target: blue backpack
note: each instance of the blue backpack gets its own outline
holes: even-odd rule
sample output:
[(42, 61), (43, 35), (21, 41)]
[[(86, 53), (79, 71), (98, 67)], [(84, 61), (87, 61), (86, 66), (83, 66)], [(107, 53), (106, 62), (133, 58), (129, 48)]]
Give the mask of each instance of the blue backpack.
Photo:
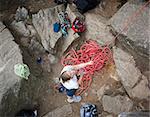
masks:
[(80, 111), (80, 117), (98, 117), (98, 115), (96, 105), (91, 104), (87, 103), (88, 104), (83, 104), (85, 105), (81, 106)]
[(60, 23), (57, 22), (53, 24), (53, 28), (54, 32), (57, 32), (55, 33), (59, 32), (60, 28)]

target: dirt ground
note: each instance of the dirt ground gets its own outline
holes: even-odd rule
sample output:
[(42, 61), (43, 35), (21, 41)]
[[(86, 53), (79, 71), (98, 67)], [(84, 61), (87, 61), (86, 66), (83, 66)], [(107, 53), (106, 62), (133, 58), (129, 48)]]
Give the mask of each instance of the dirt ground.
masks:
[[(111, 86), (117, 86), (117, 82), (113, 79), (110, 77), (114, 75), (115, 71), (115, 66), (113, 64), (109, 64), (100, 71), (96, 72), (94, 76), (93, 77), (93, 81), (91, 86), (88, 91), (82, 94), (82, 101), (79, 103), (73, 103), (71, 104), (73, 111), (72, 115), (68, 116), (71, 117), (79, 117), (80, 113), (79, 113), (81, 105), (88, 102), (89, 103), (96, 104), (98, 106), (98, 110), (100, 114), (102, 110), (101, 104), (98, 100), (98, 98), (96, 92), (99, 89), (105, 84), (107, 84)], [(67, 99), (66, 101), (67, 97), (63, 94), (59, 93), (58, 91), (54, 89), (54, 82), (51, 80), (50, 79), (48, 83), (50, 89), (49, 89), (43, 94), (38, 102), (39, 106), (40, 106), (39, 113), (41, 116), (45, 114), (50, 111), (54, 110), (56, 108), (62, 107), (64, 105), (68, 104)], [(53, 78), (58, 77), (60, 72), (62, 68), (62, 66), (59, 61), (58, 63), (52, 66), (53, 68), (52, 73), (54, 74), (50, 74), (53, 76), (49, 76), (49, 79)]]

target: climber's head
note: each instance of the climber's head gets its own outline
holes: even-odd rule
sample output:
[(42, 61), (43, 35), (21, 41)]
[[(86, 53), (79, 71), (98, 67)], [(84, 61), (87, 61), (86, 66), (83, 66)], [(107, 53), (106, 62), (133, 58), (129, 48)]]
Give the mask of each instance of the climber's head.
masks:
[(60, 76), (60, 80), (61, 78), (63, 82), (65, 82), (71, 79), (76, 73), (76, 71), (74, 70), (70, 70), (72, 71), (67, 71), (63, 72)]

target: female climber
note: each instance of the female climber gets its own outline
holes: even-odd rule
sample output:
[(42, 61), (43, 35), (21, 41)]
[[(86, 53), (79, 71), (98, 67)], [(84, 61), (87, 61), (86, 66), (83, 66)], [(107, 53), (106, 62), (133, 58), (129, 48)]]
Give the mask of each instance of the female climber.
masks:
[(77, 89), (78, 89), (80, 84), (81, 84), (82, 78), (79, 78), (78, 80), (78, 70), (79, 70), (87, 66), (88, 65), (92, 65), (93, 63), (93, 61), (90, 61), (86, 63), (82, 63), (77, 65), (69, 65), (65, 66), (62, 70), (59, 78), (60, 82), (65, 89), (66, 89), (66, 93), (68, 98), (67, 101), (70, 103), (75, 102), (79, 102), (81, 100), (81, 96), (75, 96), (75, 93)]

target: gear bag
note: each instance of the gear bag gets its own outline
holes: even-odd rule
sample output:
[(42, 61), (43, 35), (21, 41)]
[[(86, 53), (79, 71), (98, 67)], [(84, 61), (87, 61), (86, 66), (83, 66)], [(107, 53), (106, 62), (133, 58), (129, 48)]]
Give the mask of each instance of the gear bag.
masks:
[(99, 1), (97, 0), (74, 0), (74, 2), (77, 7), (77, 9), (78, 9), (80, 13), (84, 13), (87, 12), (87, 11), (92, 9), (96, 7), (99, 3)]
[(76, 18), (73, 23), (72, 28), (73, 29), (75, 33), (79, 33), (84, 32), (86, 28), (85, 29), (85, 24), (78, 18)]
[(80, 112), (80, 117), (98, 117), (98, 115), (96, 105), (92, 104), (88, 104), (90, 103), (86, 104), (85, 103), (82, 107), (81, 105)]
[(29, 109), (23, 109), (21, 110), (17, 113), (16, 113), (15, 117), (38, 117), (38, 111), (34, 109), (35, 110)]
[(21, 77), (21, 78), (28, 79), (28, 78), (30, 74), (30, 72), (28, 66), (25, 64), (18, 63), (18, 65), (17, 63), (14, 67), (14, 70), (15, 74)]

